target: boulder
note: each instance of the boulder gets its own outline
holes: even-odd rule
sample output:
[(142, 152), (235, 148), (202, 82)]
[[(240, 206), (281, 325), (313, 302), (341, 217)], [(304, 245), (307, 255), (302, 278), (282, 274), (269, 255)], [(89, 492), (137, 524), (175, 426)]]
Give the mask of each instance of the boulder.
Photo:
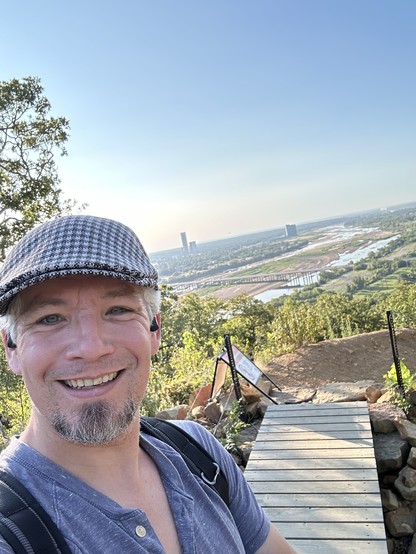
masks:
[(188, 405), (180, 405), (173, 407), (160, 411), (156, 415), (156, 417), (166, 420), (182, 420), (186, 419), (188, 411)]
[(194, 408), (200, 406), (205, 406), (210, 399), (212, 387), (213, 385), (209, 384), (199, 388), (192, 393), (189, 399), (188, 405)]
[(386, 391), (386, 387), (382, 384), (376, 383), (372, 385), (371, 385), (367, 388), (365, 392), (366, 398), (369, 403), (375, 403)]
[(361, 401), (366, 400), (366, 391), (370, 386), (374, 384), (374, 381), (368, 380), (364, 380), (351, 383), (346, 382), (330, 383), (318, 388), (315, 396), (313, 400), (314, 403), (340, 402)]
[(415, 469), (407, 465), (400, 471), (394, 485), (404, 499), (411, 501), (416, 501), (416, 469)]
[(309, 402), (312, 400), (316, 393), (316, 389), (311, 387), (305, 386), (299, 386), (297, 387), (286, 387), (281, 391), (276, 390), (278, 389), (273, 389), (271, 396), (274, 401), (279, 404), (296, 404), (300, 403)]
[(401, 438), (399, 433), (396, 431), (392, 433), (382, 434), (376, 434), (374, 437), (374, 449), (378, 472), (383, 473), (389, 471), (400, 470), (403, 466), (408, 455), (409, 450), (409, 446), (406, 441)]
[(395, 421), (396, 427), (400, 434), (402, 438), (408, 442), (412, 447), (416, 447), (416, 424), (413, 423), (404, 418), (401, 418)]
[(214, 401), (207, 404), (204, 409), (204, 413), (207, 420), (213, 423), (218, 423), (220, 420), (222, 416), (224, 411), (223, 406), (219, 403)]
[(383, 509), (385, 512), (394, 510), (398, 508), (399, 506), (399, 501), (395, 493), (390, 489), (386, 489), (382, 488), (380, 492), (381, 492), (381, 496)]
[(251, 404), (255, 402), (258, 402), (262, 396), (262, 393), (257, 389), (255, 387), (248, 383), (241, 383), (240, 385), (241, 393), (245, 400), (247, 404)]
[(375, 433), (390, 433), (396, 431), (396, 426), (394, 420), (400, 418), (405, 417), (405, 414), (403, 410), (394, 404), (385, 403), (387, 404), (369, 404), (368, 406), (371, 423)]
[(416, 530), (416, 502), (409, 505), (404, 505), (393, 511), (387, 512), (385, 515), (385, 519), (386, 527), (393, 537), (398, 538), (406, 536), (410, 536), (414, 534)]
[(413, 468), (416, 468), (416, 447), (412, 447), (410, 450), (410, 452), (407, 460), (407, 464)]

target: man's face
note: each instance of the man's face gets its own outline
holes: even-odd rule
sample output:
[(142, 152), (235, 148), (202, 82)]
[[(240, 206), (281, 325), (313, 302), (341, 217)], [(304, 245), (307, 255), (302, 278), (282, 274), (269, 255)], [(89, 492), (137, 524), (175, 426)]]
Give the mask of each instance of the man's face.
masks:
[(53, 427), (59, 434), (72, 441), (89, 444), (104, 444), (112, 441), (129, 427), (136, 414), (147, 385), (151, 357), (159, 348), (160, 332), (150, 332), (150, 318), (145, 308), (140, 290), (134, 285), (108, 277), (84, 276), (75, 276), (50, 280), (30, 287), (19, 294), (24, 308), (17, 323), (17, 348), (8, 351), (8, 360), (14, 372), (22, 375), (33, 404), (33, 416), (38, 426)]

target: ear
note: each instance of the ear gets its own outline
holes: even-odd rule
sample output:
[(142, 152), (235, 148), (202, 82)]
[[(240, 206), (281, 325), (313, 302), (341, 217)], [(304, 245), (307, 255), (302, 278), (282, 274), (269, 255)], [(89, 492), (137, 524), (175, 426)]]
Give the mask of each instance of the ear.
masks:
[(12, 348), (8, 347), (8, 335), (3, 331), (1, 334), (1, 338), (3, 343), (5, 354), (9, 365), (14, 374), (23, 375), (20, 367), (19, 358), (16, 347)]
[(160, 313), (159, 313), (154, 316), (158, 324), (158, 328), (156, 331), (152, 331), (150, 332), (151, 344), (151, 354), (152, 356), (156, 354), (159, 349), (161, 340), (161, 318)]

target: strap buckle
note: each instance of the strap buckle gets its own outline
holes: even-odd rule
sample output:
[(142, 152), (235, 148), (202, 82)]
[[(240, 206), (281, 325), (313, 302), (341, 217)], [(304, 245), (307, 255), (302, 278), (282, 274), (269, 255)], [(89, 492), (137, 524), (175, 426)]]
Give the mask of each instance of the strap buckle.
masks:
[(203, 481), (207, 484), (213, 486), (211, 485), (215, 485), (216, 482), (219, 474), (220, 473), (220, 469), (219, 465), (215, 462), (213, 462), (213, 464), (215, 467), (215, 474), (213, 480), (211, 481), (205, 476), (204, 472), (201, 471), (201, 475), (200, 476)]

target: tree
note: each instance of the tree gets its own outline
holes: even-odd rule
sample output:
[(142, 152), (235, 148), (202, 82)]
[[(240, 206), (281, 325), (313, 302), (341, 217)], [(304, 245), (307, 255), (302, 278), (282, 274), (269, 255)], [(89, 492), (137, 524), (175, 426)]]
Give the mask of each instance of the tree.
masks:
[(0, 261), (4, 258), (6, 249), (36, 224), (71, 211), (75, 202), (63, 199), (55, 161), (55, 152), (66, 155), (65, 143), (68, 139), (69, 121), (63, 117), (53, 117), (49, 115), (51, 107), (50, 103), (43, 93), (39, 78), (32, 77), (0, 82)]

